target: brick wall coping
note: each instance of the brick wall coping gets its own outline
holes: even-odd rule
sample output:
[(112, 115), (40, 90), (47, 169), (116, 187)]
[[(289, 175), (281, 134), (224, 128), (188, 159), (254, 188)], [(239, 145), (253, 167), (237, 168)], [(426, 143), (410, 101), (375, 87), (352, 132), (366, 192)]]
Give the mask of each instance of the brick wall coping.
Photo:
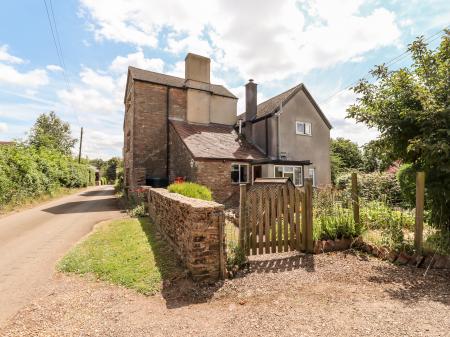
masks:
[(183, 204), (190, 206), (193, 208), (209, 208), (219, 210), (224, 210), (224, 205), (221, 204), (214, 201), (210, 201), (199, 199), (188, 197), (177, 193), (173, 193), (164, 188), (154, 188), (147, 186), (142, 186), (143, 189), (147, 190), (151, 190), (156, 193), (160, 194), (160, 195)]

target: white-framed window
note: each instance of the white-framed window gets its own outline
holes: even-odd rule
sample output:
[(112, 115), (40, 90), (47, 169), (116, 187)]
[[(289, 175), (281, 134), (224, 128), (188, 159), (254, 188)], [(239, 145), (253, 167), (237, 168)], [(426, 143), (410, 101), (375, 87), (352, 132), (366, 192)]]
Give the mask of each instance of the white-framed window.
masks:
[(296, 121), (296, 134), (301, 135), (311, 135), (312, 133), (312, 127), (310, 122), (304, 122)]
[(275, 165), (274, 168), (274, 177), (277, 177), (290, 178), (294, 185), (298, 186), (302, 186), (303, 184), (303, 177), (302, 166), (293, 166), (279, 165)]
[(315, 168), (310, 168), (308, 169), (309, 175), (309, 177), (312, 178), (312, 183), (315, 188), (316, 186), (316, 179)]
[(248, 164), (234, 163), (231, 166), (231, 182), (234, 183), (246, 183), (248, 182), (249, 170), (249, 166)]

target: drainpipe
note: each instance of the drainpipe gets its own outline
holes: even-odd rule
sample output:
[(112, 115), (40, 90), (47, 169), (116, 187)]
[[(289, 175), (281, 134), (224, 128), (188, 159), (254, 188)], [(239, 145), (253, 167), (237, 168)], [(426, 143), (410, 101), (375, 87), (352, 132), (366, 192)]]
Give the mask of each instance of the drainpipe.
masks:
[(169, 144), (170, 138), (169, 133), (170, 129), (169, 122), (169, 92), (170, 88), (168, 87), (167, 86), (166, 97), (166, 173), (168, 183), (169, 181), (169, 177), (170, 169), (169, 171), (170, 155), (170, 149)]

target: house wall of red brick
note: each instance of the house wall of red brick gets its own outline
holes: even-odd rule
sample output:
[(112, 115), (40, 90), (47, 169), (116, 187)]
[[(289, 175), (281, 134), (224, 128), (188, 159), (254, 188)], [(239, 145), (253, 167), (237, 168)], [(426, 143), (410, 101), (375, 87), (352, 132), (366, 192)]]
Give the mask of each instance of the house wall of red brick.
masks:
[(184, 120), (186, 113), (186, 91), (179, 88), (171, 88), (161, 85), (138, 81), (134, 81), (129, 85), (131, 90), (129, 99), (126, 103), (126, 113), (124, 127), (124, 153), (125, 175), (125, 184), (132, 187), (145, 184), (146, 176), (163, 178), (167, 177), (167, 112), (170, 117)]

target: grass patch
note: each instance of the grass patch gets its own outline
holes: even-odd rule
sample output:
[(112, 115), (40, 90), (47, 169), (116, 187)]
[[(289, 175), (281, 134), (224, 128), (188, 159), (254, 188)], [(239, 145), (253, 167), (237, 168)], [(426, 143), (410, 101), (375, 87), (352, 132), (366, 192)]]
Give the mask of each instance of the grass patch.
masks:
[(182, 268), (178, 266), (176, 256), (170, 249), (165, 241), (160, 238), (155, 227), (146, 219), (141, 218), (137, 219), (122, 219), (110, 221), (98, 228), (89, 236), (70, 251), (57, 265), (58, 271), (80, 274), (94, 274), (99, 279), (124, 286), (135, 290), (143, 294), (150, 295), (158, 292), (161, 288), (161, 284), (164, 279), (171, 279), (178, 275), (182, 272)]
[(199, 199), (210, 201), (212, 200), (212, 194), (210, 190), (205, 186), (194, 183), (188, 182), (182, 183), (175, 183), (168, 186), (169, 192), (176, 193), (189, 197)]

